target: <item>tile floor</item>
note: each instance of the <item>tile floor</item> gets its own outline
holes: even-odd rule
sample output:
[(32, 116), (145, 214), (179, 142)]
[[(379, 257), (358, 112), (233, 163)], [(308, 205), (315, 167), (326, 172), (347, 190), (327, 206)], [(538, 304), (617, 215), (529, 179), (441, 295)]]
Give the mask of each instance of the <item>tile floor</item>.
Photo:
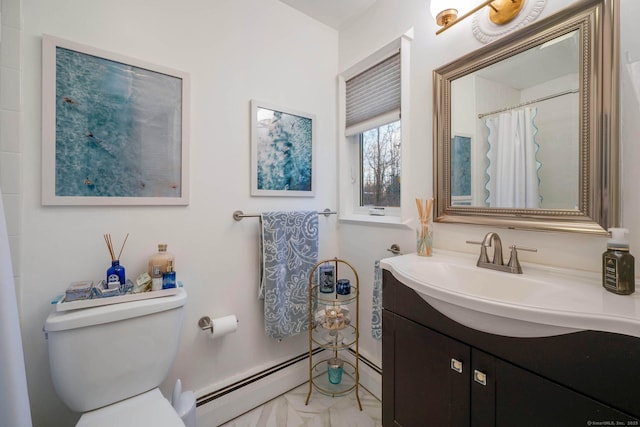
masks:
[(361, 386), (359, 388), (359, 394), (362, 407), (362, 412), (358, 408), (354, 391), (344, 396), (332, 398), (313, 391), (308, 405), (304, 405), (309, 389), (309, 383), (304, 384), (219, 427), (382, 427), (381, 402)]

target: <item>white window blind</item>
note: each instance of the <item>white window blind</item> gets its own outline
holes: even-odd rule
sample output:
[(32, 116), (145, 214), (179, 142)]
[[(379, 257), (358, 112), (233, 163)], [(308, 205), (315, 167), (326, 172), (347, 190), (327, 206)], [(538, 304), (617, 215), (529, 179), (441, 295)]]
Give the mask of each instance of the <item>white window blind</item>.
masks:
[(350, 79), (346, 81), (346, 135), (351, 136), (369, 129), (400, 120), (401, 90), (400, 54), (399, 52)]

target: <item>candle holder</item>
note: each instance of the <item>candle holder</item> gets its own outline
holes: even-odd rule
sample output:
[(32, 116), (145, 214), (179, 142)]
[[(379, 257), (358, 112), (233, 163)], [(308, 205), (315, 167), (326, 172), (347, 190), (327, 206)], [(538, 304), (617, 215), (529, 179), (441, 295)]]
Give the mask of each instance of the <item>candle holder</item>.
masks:
[(344, 362), (338, 358), (332, 358), (327, 361), (328, 367), (328, 376), (330, 384), (340, 384), (342, 379), (343, 367)]
[(336, 293), (340, 295), (349, 295), (351, 292), (351, 287), (349, 279), (338, 279), (336, 286)]

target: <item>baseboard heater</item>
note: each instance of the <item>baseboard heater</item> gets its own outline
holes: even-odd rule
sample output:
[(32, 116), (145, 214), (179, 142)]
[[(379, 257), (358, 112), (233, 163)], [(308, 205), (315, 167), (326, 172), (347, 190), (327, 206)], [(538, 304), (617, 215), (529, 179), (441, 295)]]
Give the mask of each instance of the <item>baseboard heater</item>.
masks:
[[(196, 406), (201, 406), (211, 402), (224, 396), (265, 378), (306, 359), (309, 357), (309, 352), (304, 353), (259, 372), (222, 388), (202, 396), (197, 399)], [(383, 374), (381, 368), (360, 354), (358, 359), (370, 368), (379, 375)], [(322, 347), (313, 350), (312, 354), (315, 355), (323, 351)], [(353, 349), (346, 350), (351, 353), (354, 358), (356, 354)]]
[[(197, 399), (196, 406), (201, 406), (235, 391), (241, 388), (249, 385), (266, 377), (289, 367), (309, 357), (309, 352), (304, 353), (250, 376), (220, 389), (207, 394)], [(314, 355), (322, 351), (322, 348), (317, 348), (311, 353)]]

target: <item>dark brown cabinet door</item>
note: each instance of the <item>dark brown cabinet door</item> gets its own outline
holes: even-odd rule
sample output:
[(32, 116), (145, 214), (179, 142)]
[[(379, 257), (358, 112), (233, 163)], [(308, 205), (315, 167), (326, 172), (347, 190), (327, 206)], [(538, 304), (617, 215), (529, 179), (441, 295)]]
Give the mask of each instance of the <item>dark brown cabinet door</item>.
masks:
[[(383, 402), (390, 398), (393, 403), (392, 407), (387, 407), (383, 414), (383, 426), (421, 427), (428, 426), (469, 426), (470, 394), (469, 372), (471, 356), (470, 347), (408, 320), (384, 311), (383, 316), (383, 324), (386, 329), (383, 345)], [(393, 375), (386, 376), (389, 364), (393, 370)], [(390, 389), (392, 396), (387, 395)]]
[(496, 360), (493, 356), (473, 348), (472, 349), (472, 360), (471, 369), (469, 373), (469, 379), (471, 382), (471, 427), (495, 427), (495, 407), (496, 381), (495, 366)]
[(512, 365), (501, 360), (496, 360), (495, 364), (497, 385), (495, 398), (496, 418), (496, 427), (502, 427), (521, 426), (519, 427), (560, 426), (615, 425), (622, 426), (637, 425), (639, 421), (588, 397)]

